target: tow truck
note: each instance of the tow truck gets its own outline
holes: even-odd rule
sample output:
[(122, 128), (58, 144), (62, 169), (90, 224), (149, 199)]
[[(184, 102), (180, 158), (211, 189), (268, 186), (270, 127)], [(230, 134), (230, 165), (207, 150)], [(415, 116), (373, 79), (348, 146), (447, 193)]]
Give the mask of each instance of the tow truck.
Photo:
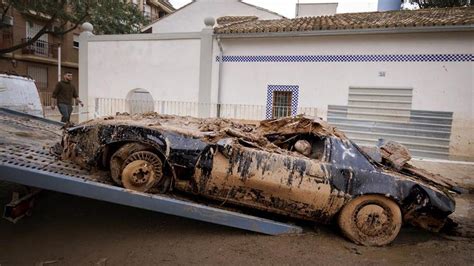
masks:
[[(270, 235), (293, 234), (302, 232), (302, 228), (296, 225), (215, 207), (211, 205), (195, 202), (189, 199), (179, 198), (167, 195), (144, 193), (117, 187), (105, 173), (91, 172), (73, 163), (61, 161), (51, 150), (55, 144), (61, 141), (63, 123), (43, 118), (35, 112), (23, 113), (27, 108), (20, 108), (21, 112), (12, 110), (11, 106), (20, 107), (28, 107), (37, 106), (39, 102), (39, 97), (35, 87), (31, 86), (32, 80), (25, 78), (19, 78), (1, 74), (0, 85), (0, 98), (5, 99), (9, 91), (11, 96), (12, 88), (7, 85), (15, 85), (15, 94), (20, 96), (28, 95), (26, 104), (9, 104), (8, 108), (0, 107), (0, 181), (10, 182), (26, 186), (28, 192), (24, 196), (13, 192), (13, 200), (5, 206), (3, 216), (8, 220), (15, 222), (30, 213), (36, 197), (41, 189), (59, 192), (158, 212), (241, 229)], [(18, 87), (23, 87), (18, 95)]]

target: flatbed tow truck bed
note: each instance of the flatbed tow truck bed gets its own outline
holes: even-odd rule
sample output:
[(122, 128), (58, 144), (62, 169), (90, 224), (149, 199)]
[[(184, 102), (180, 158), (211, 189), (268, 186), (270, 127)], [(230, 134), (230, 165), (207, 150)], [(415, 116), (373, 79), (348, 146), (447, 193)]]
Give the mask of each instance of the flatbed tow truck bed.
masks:
[(0, 180), (11, 182), (27, 186), (43, 189), (135, 207), (183, 217), (271, 235), (298, 233), (302, 231), (301, 227), (258, 217), (204, 205), (170, 196), (135, 192), (114, 185), (106, 173), (92, 173), (72, 163), (60, 161), (50, 152), (50, 148), (61, 140), (61, 123), (17, 112), (0, 107)]

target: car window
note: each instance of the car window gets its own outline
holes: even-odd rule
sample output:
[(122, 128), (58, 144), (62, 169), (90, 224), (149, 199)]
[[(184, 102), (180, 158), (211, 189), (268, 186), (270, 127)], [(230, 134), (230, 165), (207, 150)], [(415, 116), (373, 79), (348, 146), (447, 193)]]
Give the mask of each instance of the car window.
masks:
[(308, 134), (297, 134), (293, 135), (288, 135), (280, 136), (273, 138), (269, 137), (268, 139), (274, 144), (280, 147), (280, 148), (299, 153), (311, 159), (318, 160), (322, 160), (324, 157), (326, 149), (326, 139), (324, 138)]

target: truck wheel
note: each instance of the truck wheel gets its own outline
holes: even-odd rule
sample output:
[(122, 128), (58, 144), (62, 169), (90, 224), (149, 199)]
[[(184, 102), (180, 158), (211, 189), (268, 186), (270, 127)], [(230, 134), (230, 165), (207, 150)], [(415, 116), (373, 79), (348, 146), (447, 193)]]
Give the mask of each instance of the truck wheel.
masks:
[(147, 151), (140, 151), (131, 154), (125, 161), (123, 164), (123, 169), (121, 175), (121, 181), (124, 187), (128, 189), (142, 192), (146, 192), (155, 185), (162, 179), (163, 175), (163, 165), (161, 160), (158, 156), (151, 152)]
[(395, 239), (399, 232), (402, 224), (402, 216), (399, 206), (393, 201), (381, 195), (364, 195), (354, 199), (344, 206), (338, 218), (338, 223), (344, 235), (355, 243), (368, 246), (381, 246), (389, 244)]

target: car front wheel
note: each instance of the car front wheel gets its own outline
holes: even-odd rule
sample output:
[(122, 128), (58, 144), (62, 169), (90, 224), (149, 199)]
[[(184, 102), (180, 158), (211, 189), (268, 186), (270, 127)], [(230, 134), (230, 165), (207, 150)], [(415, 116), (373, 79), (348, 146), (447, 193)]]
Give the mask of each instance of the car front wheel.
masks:
[(338, 221), (340, 227), (345, 236), (356, 243), (368, 246), (381, 246), (389, 244), (395, 239), (399, 232), (402, 224), (402, 215), (399, 207), (395, 202), (390, 199), (380, 195), (363, 195), (352, 200), (344, 206), (339, 216)]
[(139, 143), (129, 143), (124, 145), (113, 154), (110, 160), (110, 170), (112, 179), (118, 184), (128, 189), (142, 192), (146, 192), (164, 180), (163, 165), (161, 158), (157, 155), (148, 147)]

